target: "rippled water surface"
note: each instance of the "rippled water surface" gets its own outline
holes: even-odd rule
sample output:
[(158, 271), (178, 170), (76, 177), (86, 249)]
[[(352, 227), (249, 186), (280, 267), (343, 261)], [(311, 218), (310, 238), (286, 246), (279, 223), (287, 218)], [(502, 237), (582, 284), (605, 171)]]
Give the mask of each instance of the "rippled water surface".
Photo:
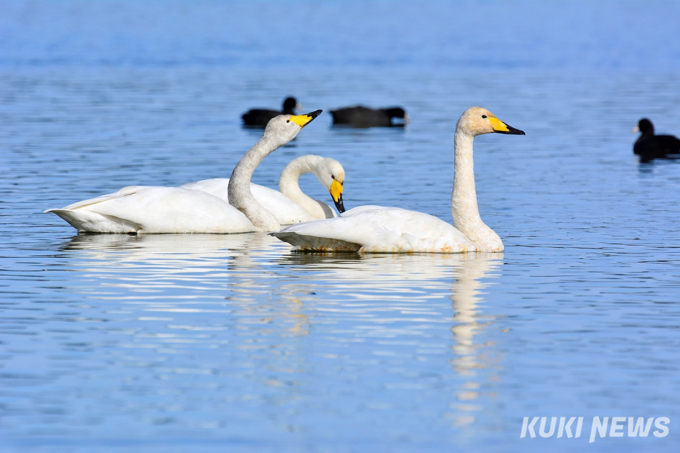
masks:
[[(180, 2), (96, 2), (0, 1), (0, 313), (0, 444), (2, 451), (480, 451), (676, 451), (680, 410), (680, 295), (680, 163), (671, 160), (640, 164), (632, 154), (632, 128), (643, 115), (653, 120), (659, 132), (680, 135), (680, 42), (676, 37), (680, 3), (659, 1), (551, 2)], [(79, 235), (60, 219), (42, 211), (133, 185), (174, 185), (214, 177), (226, 177), (260, 132), (241, 128), (239, 115), (250, 107), (278, 107), (286, 95), (295, 95), (307, 111), (364, 103), (375, 106), (404, 105), (413, 121), (404, 129), (335, 130), (325, 112), (288, 145), (269, 156), (257, 170), (254, 181), (274, 188), (282, 167), (294, 157), (312, 153), (339, 159), (346, 168), (345, 205), (379, 204), (420, 210), (450, 221), (453, 127), (465, 107), (483, 105), (527, 136), (486, 135), (475, 140), (475, 169), (481, 216), (505, 240), (504, 254), (377, 256), (294, 254), (288, 245), (265, 235)], [(588, 443), (592, 417), (669, 417), (668, 437), (599, 439)], [(585, 417), (581, 438), (520, 438), (523, 417)], [(303, 188), (319, 200), (329, 197), (309, 174), (301, 179)]]

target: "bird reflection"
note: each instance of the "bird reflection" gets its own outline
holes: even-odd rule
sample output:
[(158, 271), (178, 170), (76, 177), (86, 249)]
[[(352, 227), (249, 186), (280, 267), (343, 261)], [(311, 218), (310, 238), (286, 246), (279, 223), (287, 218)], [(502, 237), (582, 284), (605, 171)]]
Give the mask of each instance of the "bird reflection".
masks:
[[(452, 349), (455, 356), (452, 362), (454, 370), (467, 381), (456, 393), (457, 403), (452, 407), (456, 411), (453, 415), (456, 426), (474, 423), (474, 416), (470, 413), (480, 408), (473, 403), (479, 399), (482, 383), (478, 374), (481, 369), (493, 368), (501, 358), (494, 352), (493, 343), (477, 343), (475, 337), (492, 324), (496, 316), (480, 314), (478, 305), (482, 299), (483, 289), (493, 284), (485, 279), (495, 276), (494, 272), (502, 263), (503, 253), (478, 254), (464, 260), (457, 269), (457, 279), (452, 283), (451, 294), (454, 324), (451, 328), (454, 338)], [(501, 379), (497, 376), (486, 377), (493, 382)]]
[[(477, 376), (477, 370), (491, 367), (497, 362), (490, 348), (492, 344), (477, 344), (475, 337), (494, 322), (495, 316), (480, 314), (478, 305), (482, 298), (484, 288), (493, 284), (487, 279), (498, 276), (496, 270), (502, 265), (503, 253), (479, 253), (448, 255), (429, 254), (413, 255), (369, 255), (329, 253), (293, 253), (279, 259), (279, 263), (287, 266), (302, 267), (319, 272), (322, 279), (360, 292), (362, 282), (366, 282), (367, 288), (374, 288), (378, 281), (382, 287), (398, 293), (400, 287), (410, 291), (414, 284), (413, 280), (421, 280), (421, 286), (454, 278), (450, 288), (454, 325), (450, 328), (454, 338), (452, 366), (458, 375), (469, 380), (457, 396), (459, 401), (468, 401), (477, 399), (479, 395), (477, 390), (481, 385)], [(304, 298), (298, 285), (292, 284), (282, 291), (284, 299), (288, 291), (291, 299)], [(412, 293), (400, 293), (398, 298), (413, 297)], [(382, 292), (378, 297), (384, 300), (387, 296)], [(371, 299), (370, 295), (362, 294), (363, 299)], [(462, 405), (463, 410), (469, 406)]]
[[(77, 235), (61, 247), (63, 267), (84, 275), (73, 290), (101, 299), (112, 299), (140, 317), (133, 321), (142, 325), (149, 312), (165, 315), (171, 322), (163, 333), (188, 342), (229, 342), (230, 356), (238, 356), (239, 350), (256, 363), (275, 371), (285, 365), (284, 375), (292, 382), (307, 369), (309, 343), (319, 340), (308, 337), (313, 332), (327, 332), (328, 323), (352, 330), (355, 326), (346, 323), (349, 318), (360, 322), (359, 330), (352, 334), (361, 338), (366, 329), (374, 329), (372, 336), (391, 338), (405, 334), (407, 341), (419, 342), (414, 335), (430, 335), (433, 329), (439, 330), (445, 346), (450, 334), (450, 371), (454, 376), (455, 400), (451, 403), (449, 415), (458, 426), (471, 423), (490, 393), (484, 391), (489, 381), (498, 380), (499, 355), (494, 344), (479, 340), (498, 318), (483, 311), (484, 289), (493, 284), (502, 264), (503, 254), (474, 253), (453, 255), (426, 254), (404, 255), (379, 255), (286, 253), (289, 247), (264, 234), (250, 233), (239, 235)], [(339, 355), (334, 342), (323, 341), (316, 346), (316, 353), (330, 357)], [(397, 368), (411, 364), (409, 356), (395, 356)], [(415, 321), (405, 332), (400, 332), (403, 320)], [(193, 332), (211, 328), (204, 338), (195, 336)], [(286, 360), (271, 360), (271, 354), (285, 354)], [(344, 334), (335, 337), (341, 346)]]
[[(91, 277), (100, 277), (109, 287), (126, 288), (127, 292), (140, 293), (152, 290), (158, 292), (159, 302), (168, 302), (168, 298), (176, 299), (174, 304), (197, 302), (210, 291), (224, 290), (224, 281), (231, 285), (233, 281), (245, 287), (256, 286), (251, 281), (239, 277), (258, 274), (252, 270), (260, 265), (257, 260), (267, 259), (268, 254), (276, 252), (276, 240), (262, 233), (246, 233), (223, 235), (202, 234), (188, 235), (161, 234), (155, 235), (81, 234), (74, 237), (59, 248), (69, 260), (64, 264)], [(188, 289), (199, 289), (198, 293), (179, 295), (176, 290), (181, 287)], [(94, 294), (107, 293), (103, 285), (88, 288)], [(120, 289), (121, 297), (131, 297)]]
[(142, 258), (151, 256), (157, 253), (184, 253), (201, 256), (206, 251), (211, 252), (229, 250), (246, 252), (250, 250), (258, 250), (275, 241), (263, 233), (244, 233), (242, 234), (164, 234), (140, 235), (112, 234), (79, 234), (74, 236), (60, 247), (61, 251), (76, 250), (107, 251), (124, 250), (135, 250), (141, 252)]

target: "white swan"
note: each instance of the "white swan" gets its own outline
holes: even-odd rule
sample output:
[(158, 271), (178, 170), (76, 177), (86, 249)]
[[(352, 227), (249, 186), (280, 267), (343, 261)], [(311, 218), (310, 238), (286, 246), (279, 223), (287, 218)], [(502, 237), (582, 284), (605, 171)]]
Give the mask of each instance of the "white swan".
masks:
[[(263, 207), (251, 193), (250, 177), (259, 163), (268, 155), (294, 138), (302, 128), (320, 114), (321, 110), (303, 115), (282, 115), (271, 120), (260, 139), (242, 158), (237, 165), (228, 184), (229, 194), (222, 197), (216, 196), (209, 191), (191, 189), (191, 184), (180, 187), (129, 186), (115, 193), (79, 202), (60, 209), (50, 209), (44, 212), (55, 213), (81, 232), (114, 233), (236, 233), (256, 231), (272, 231), (280, 229), (280, 223), (274, 215)], [(285, 208), (297, 209), (300, 215), (309, 218), (309, 214), (281, 193), (271, 190), (265, 193), (265, 198), (276, 197), (275, 201), (267, 203), (276, 207), (285, 218)], [(341, 203), (342, 184), (344, 177), (344, 171), (336, 182), (327, 183), (335, 201)], [(211, 187), (209, 179), (204, 188)], [(238, 208), (249, 210), (242, 213)], [(320, 178), (325, 186), (324, 178)]]
[(454, 139), (454, 178), (451, 205), (454, 226), (428, 214), (396, 208), (369, 206), (359, 207), (346, 212), (337, 218), (308, 222), (288, 227), (272, 235), (295, 246), (295, 250), (318, 251), (341, 251), (391, 253), (425, 252), (440, 253), (457, 253), (469, 251), (496, 252), (503, 251), (504, 247), (501, 238), (482, 221), (478, 211), (473, 166), (473, 140), (475, 136), (493, 132), (508, 134), (524, 135), (524, 132), (509, 126), (498, 119), (487, 110), (479, 107), (472, 107), (464, 112), (457, 123)]

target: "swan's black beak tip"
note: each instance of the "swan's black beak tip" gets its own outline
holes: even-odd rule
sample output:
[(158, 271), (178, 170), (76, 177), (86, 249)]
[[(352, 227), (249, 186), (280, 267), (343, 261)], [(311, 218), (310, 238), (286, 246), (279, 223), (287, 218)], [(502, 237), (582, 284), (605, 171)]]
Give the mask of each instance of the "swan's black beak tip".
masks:
[(506, 124), (505, 126), (507, 127), (507, 131), (494, 131), (496, 132), (511, 135), (526, 135), (524, 131), (518, 129), (513, 127)]
[(344, 213), (346, 211), (343, 201), (342, 196), (341, 194), (336, 202), (334, 199), (334, 201), (336, 208), (340, 214)]
[(312, 112), (304, 114), (298, 115), (291, 115), (289, 121), (293, 122), (302, 128), (311, 122), (318, 116), (322, 113), (322, 110), (317, 110)]
[(320, 109), (306, 114), (305, 115), (309, 116), (313, 119), (320, 115), (320, 114), (324, 111)]

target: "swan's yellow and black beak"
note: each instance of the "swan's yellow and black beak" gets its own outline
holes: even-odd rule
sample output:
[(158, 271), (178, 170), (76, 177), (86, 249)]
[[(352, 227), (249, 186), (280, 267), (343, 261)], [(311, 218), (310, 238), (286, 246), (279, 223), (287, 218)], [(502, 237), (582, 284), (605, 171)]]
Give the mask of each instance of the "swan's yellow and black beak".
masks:
[(336, 180), (334, 178), (330, 188), (330, 193), (337, 209), (340, 214), (345, 212), (342, 196), (343, 189), (343, 185)]
[(492, 116), (491, 115), (488, 119), (495, 133), (509, 134), (516, 135), (525, 135), (525, 132), (510, 126), (505, 123), (497, 118)]
[(317, 110), (307, 114), (295, 115), (291, 115), (290, 120), (302, 128), (308, 124), (314, 119), (322, 113), (322, 110)]

